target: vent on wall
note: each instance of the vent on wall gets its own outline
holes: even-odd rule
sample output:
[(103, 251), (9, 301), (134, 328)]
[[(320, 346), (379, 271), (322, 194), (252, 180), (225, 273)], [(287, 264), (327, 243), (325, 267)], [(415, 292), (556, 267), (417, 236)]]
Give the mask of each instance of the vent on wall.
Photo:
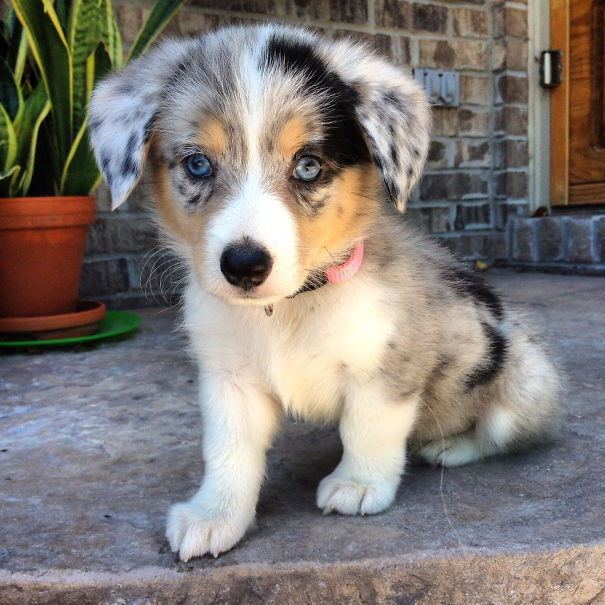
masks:
[(437, 106), (458, 107), (460, 102), (460, 81), (459, 72), (452, 70), (445, 70), (421, 68), (414, 68), (413, 73), (414, 79), (423, 86), (432, 103)]

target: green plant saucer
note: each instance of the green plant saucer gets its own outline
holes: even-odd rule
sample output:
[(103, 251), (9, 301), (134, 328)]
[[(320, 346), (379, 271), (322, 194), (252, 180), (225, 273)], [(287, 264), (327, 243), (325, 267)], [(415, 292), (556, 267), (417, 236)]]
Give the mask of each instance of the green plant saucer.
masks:
[(99, 322), (98, 330), (93, 334), (85, 336), (47, 340), (0, 340), (0, 348), (38, 347), (41, 346), (61, 346), (107, 339), (118, 336), (124, 335), (138, 328), (141, 322), (141, 318), (134, 313), (121, 311), (112, 311), (107, 311), (104, 319)]

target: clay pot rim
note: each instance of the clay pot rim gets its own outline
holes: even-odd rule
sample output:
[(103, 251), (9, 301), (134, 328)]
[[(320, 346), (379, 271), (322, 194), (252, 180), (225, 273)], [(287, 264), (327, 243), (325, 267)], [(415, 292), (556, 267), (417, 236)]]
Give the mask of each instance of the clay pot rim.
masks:
[(0, 229), (4, 230), (37, 228), (57, 228), (63, 226), (88, 226), (94, 224), (96, 217), (96, 199), (91, 196), (41, 196), (39, 197), (24, 197), (0, 198)]

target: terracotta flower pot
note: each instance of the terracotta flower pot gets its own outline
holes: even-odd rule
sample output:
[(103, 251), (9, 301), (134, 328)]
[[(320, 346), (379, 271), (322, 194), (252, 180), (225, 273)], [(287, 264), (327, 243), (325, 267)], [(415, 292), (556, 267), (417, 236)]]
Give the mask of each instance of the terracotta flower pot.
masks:
[(19, 317), (62, 314), (74, 312), (77, 302), (80, 277), (88, 228), (95, 221), (95, 198), (82, 196), (59, 197), (0, 198), (0, 317)]

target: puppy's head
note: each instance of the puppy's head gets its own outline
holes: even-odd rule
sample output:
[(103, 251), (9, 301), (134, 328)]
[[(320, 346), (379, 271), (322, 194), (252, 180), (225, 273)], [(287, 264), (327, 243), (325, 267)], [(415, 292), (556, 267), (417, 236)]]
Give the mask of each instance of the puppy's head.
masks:
[(306, 31), (274, 26), (230, 28), (194, 40), (165, 43), (100, 84), (92, 95), (90, 126), (93, 149), (111, 191), (114, 209), (123, 203), (138, 181), (148, 155), (159, 222), (178, 252), (187, 260), (196, 279), (208, 292), (234, 302), (271, 303), (294, 293), (317, 272), (349, 253), (353, 243), (364, 236), (381, 204), (389, 200), (401, 211), (422, 167), (427, 152), (429, 115), (426, 97), (413, 80), (363, 48), (346, 41), (327, 42)]

